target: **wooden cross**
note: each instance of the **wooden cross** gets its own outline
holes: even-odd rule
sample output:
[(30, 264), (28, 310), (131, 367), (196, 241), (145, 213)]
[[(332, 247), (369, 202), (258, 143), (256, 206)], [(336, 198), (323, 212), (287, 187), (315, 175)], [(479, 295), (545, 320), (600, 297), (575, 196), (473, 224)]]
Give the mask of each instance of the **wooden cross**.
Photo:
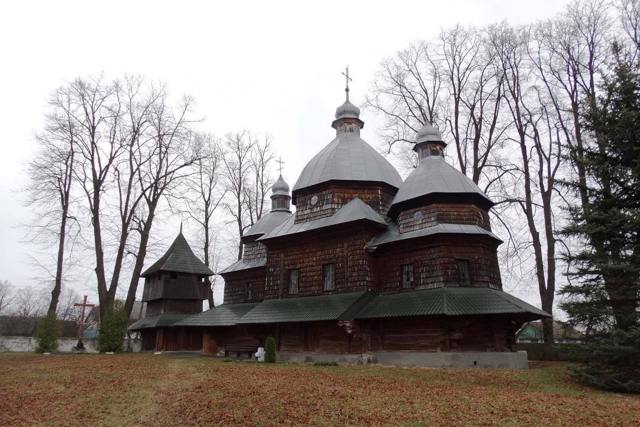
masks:
[(81, 315), (78, 321), (78, 339), (81, 340), (83, 335), (83, 331), (85, 316), (85, 308), (88, 307), (95, 307), (95, 304), (88, 304), (87, 301), (87, 295), (84, 295), (84, 298), (82, 303), (75, 303), (74, 306), (78, 307), (82, 307), (81, 314)]
[(281, 160), (281, 157), (276, 160), (276, 163), (278, 163), (279, 171), (280, 175), (282, 174), (283, 166), (285, 163), (285, 162)]
[(349, 75), (349, 69), (348, 64), (346, 68), (345, 67), (345, 72), (342, 72), (342, 75), (345, 76), (346, 82), (346, 89), (345, 87), (346, 97), (348, 101), (349, 99), (349, 82), (353, 80), (352, 79)]

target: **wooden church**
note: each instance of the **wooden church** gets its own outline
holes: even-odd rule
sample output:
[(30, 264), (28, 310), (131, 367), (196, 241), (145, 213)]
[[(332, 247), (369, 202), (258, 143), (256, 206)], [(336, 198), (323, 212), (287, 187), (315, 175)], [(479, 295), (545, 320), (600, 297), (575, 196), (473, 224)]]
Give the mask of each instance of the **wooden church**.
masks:
[[(369, 355), (390, 363), (408, 357), (428, 365), (455, 365), (461, 354), (472, 352), (475, 365), (481, 352), (494, 358), (512, 353), (515, 333), (523, 323), (549, 315), (503, 291), (497, 257), (500, 239), (492, 233), (488, 213), (493, 203), (472, 181), (444, 160), (445, 144), (436, 128), (428, 124), (418, 131), (413, 146), (420, 163), (403, 182), (397, 170), (359, 135), (364, 125), (358, 107), (350, 103), (348, 87), (345, 102), (337, 108), (332, 125), (336, 137), (308, 162), (291, 191), (281, 175), (272, 187), (272, 209), (241, 237), (245, 252), (241, 259), (220, 272), (225, 281), (224, 304), (204, 312), (179, 319), (168, 329), (156, 332), (156, 342), (168, 333), (188, 335), (189, 329), (202, 332), (204, 351), (249, 352), (264, 344), (266, 336), (275, 337), (281, 357), (302, 360)], [(155, 310), (148, 310), (148, 316), (183, 314), (196, 307), (188, 304), (189, 298), (204, 299), (207, 294), (189, 290), (183, 294), (155, 284), (170, 279), (174, 268), (167, 268), (160, 260), (146, 272), (145, 299), (150, 303), (169, 297)], [(211, 271), (194, 259), (192, 265), (177, 272), (193, 286)]]

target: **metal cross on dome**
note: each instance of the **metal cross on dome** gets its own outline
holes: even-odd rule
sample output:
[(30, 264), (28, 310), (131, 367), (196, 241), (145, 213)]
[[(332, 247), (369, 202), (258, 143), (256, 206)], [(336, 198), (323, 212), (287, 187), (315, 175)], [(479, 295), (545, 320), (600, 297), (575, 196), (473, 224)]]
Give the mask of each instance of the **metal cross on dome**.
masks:
[(343, 73), (342, 71), (342, 75), (345, 76), (346, 82), (346, 87), (345, 89), (347, 102), (349, 99), (349, 82), (353, 80), (352, 79), (349, 74), (349, 68), (348, 64)]
[(276, 161), (276, 163), (278, 163), (279, 170), (280, 176), (282, 173), (284, 163), (285, 164), (284, 160), (283, 162), (280, 156)]

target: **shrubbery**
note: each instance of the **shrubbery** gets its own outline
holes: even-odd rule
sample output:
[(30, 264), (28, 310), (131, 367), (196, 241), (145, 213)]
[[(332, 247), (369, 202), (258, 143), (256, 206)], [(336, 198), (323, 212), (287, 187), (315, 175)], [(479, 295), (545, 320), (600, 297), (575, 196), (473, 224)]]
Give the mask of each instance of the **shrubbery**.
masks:
[(123, 308), (116, 308), (107, 312), (101, 321), (98, 339), (98, 351), (103, 352), (119, 352), (123, 351), (123, 343), (127, 328), (128, 318)]
[(272, 337), (267, 337), (265, 343), (265, 359), (264, 359), (266, 363), (275, 363), (276, 361), (276, 342), (274, 338)]
[(598, 388), (614, 391), (630, 393), (640, 393), (640, 327), (635, 327), (625, 331), (617, 329), (607, 334), (593, 339), (587, 346), (590, 356), (587, 362), (583, 365), (573, 369), (574, 376), (586, 383)]
[(48, 313), (45, 317), (38, 322), (36, 333), (36, 338), (38, 342), (36, 349), (36, 352), (41, 353), (48, 353), (56, 351), (58, 347), (58, 338), (61, 331), (60, 324), (56, 317), (55, 313)]

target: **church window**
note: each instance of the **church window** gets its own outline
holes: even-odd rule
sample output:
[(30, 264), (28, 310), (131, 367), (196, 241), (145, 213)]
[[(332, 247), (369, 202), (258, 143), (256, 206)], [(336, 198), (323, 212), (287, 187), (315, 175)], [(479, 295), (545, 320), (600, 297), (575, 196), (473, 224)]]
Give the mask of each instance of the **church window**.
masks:
[(459, 259), (457, 261), (458, 273), (460, 282), (465, 284), (469, 284), (470, 282), (470, 271), (469, 260)]
[(331, 263), (332, 264), (324, 264), (322, 268), (323, 276), (323, 287), (325, 291), (330, 291), (335, 289), (335, 264)]
[(253, 300), (253, 289), (252, 283), (247, 283), (246, 288), (247, 301), (248, 300), (250, 301)]
[(299, 269), (290, 269), (289, 272), (289, 294), (298, 294), (299, 288)]
[(402, 288), (412, 288), (414, 279), (413, 264), (404, 264), (406, 265), (402, 265)]

